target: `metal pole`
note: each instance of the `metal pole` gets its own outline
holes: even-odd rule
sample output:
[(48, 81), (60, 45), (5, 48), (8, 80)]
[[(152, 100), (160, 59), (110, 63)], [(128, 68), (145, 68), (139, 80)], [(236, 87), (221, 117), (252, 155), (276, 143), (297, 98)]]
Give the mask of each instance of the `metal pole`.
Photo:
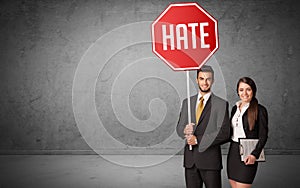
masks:
[[(192, 123), (191, 122), (191, 110), (190, 105), (191, 107), (190, 100), (190, 95), (189, 80), (189, 71), (186, 71), (186, 80), (187, 84), (186, 82), (187, 86), (187, 95), (188, 111), (188, 124)], [(189, 145), (189, 150), (192, 150), (192, 145)]]

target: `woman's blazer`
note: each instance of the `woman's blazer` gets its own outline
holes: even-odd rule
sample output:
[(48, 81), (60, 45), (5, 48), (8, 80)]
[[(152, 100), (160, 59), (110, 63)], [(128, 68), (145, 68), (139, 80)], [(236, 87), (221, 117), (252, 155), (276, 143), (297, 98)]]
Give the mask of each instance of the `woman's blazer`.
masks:
[[(242, 117), (243, 119), (243, 125), (246, 138), (259, 139), (258, 144), (257, 142), (256, 148), (250, 153), (253, 155), (258, 159), (261, 152), (265, 145), (267, 141), (268, 135), (268, 115), (267, 111), (265, 107), (259, 104), (258, 105), (258, 115), (257, 119), (255, 123), (254, 129), (250, 131), (249, 129), (248, 116), (247, 114), (248, 110), (246, 110)], [(237, 109), (237, 107), (236, 105), (232, 108), (230, 121), (230, 123)], [(233, 132), (233, 131), (231, 126), (231, 136)]]

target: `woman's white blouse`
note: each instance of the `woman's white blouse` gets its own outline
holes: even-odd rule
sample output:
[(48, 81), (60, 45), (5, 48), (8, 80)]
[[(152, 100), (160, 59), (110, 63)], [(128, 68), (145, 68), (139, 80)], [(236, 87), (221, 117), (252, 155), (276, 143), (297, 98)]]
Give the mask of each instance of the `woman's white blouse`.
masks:
[(238, 138), (246, 138), (245, 131), (244, 133), (243, 123), (242, 119), (243, 115), (248, 108), (249, 107), (249, 103), (243, 106), (241, 110), (240, 109), (239, 107), (241, 103), (241, 101), (239, 101), (236, 103), (237, 109), (232, 119), (231, 125), (233, 129), (233, 134), (231, 138), (234, 142), (239, 142)]

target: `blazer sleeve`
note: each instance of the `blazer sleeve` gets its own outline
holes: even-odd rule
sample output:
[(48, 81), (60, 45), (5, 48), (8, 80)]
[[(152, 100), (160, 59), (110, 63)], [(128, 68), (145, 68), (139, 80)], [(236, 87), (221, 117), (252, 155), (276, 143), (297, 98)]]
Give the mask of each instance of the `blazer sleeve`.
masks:
[(199, 152), (204, 152), (207, 148), (219, 145), (226, 143), (229, 139), (230, 135), (230, 128), (229, 119), (228, 106), (229, 106), (227, 101), (225, 102), (226, 101), (219, 103), (219, 105), (215, 105), (214, 108), (216, 110), (212, 110), (211, 116), (213, 116), (210, 123), (207, 126), (205, 130), (204, 134), (201, 134), (197, 135), (198, 144), (198, 148)]
[(237, 107), (235, 104), (232, 108), (229, 121), (230, 129), (230, 135), (229, 142), (230, 140), (230, 139), (233, 135), (233, 127), (231, 125), (232, 120), (235, 113), (236, 113)]
[(257, 123), (258, 129), (258, 138), (259, 140), (256, 146), (256, 148), (250, 153), (253, 155), (257, 158), (259, 158), (259, 156), (267, 141), (268, 135), (268, 114), (266, 108), (260, 105), (259, 104), (258, 113)]
[(230, 127), (232, 126), (230, 126), (228, 106), (229, 106), (228, 102), (226, 102), (226, 108), (222, 124), (218, 134), (217, 135), (217, 136), (212, 144), (212, 146), (215, 145), (220, 145), (225, 143), (229, 141), (230, 137)]
[(177, 124), (176, 131), (179, 137), (180, 137), (184, 139), (185, 137), (184, 133), (184, 129), (188, 122), (187, 105), (187, 99), (186, 99), (184, 100), (183, 100), (181, 109), (178, 122)]

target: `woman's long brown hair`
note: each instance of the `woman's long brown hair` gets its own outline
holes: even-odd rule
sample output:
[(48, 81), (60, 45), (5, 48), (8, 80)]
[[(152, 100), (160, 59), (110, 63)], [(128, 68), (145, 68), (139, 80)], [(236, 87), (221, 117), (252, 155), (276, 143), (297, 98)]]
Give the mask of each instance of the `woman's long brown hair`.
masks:
[(251, 87), (253, 94), (253, 96), (250, 102), (250, 103), (247, 114), (248, 118), (249, 128), (249, 130), (253, 130), (255, 125), (256, 119), (257, 121), (258, 111), (258, 101), (255, 96), (256, 96), (256, 92), (257, 90), (255, 82), (250, 78), (248, 77), (242, 77), (244, 78), (240, 78), (237, 84), (237, 91), (238, 93), (239, 84), (242, 82), (247, 84)]

